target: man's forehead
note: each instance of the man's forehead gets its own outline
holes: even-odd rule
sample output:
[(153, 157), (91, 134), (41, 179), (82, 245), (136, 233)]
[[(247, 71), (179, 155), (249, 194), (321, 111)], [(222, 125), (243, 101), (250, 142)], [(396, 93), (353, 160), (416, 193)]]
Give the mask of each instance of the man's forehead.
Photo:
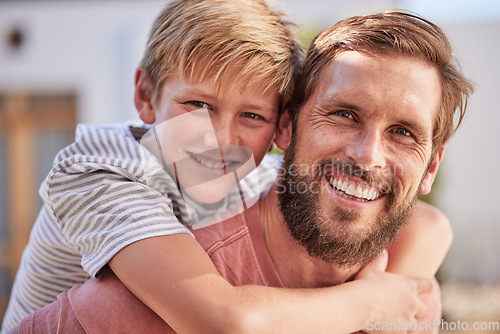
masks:
[(432, 75), (427, 78), (433, 80), (438, 79), (438, 71), (434, 65), (424, 59), (419, 58), (394, 52), (379, 53), (379, 54), (354, 51), (344, 51), (336, 56), (327, 63), (321, 71), (319, 77), (319, 82), (330, 85), (339, 81), (345, 82), (345, 79), (358, 81), (369, 75), (374, 85), (380, 82), (388, 82), (389, 79), (409, 82), (418, 72), (426, 71)]
[(346, 51), (336, 57), (325, 66), (318, 77), (318, 83), (309, 101), (320, 105), (325, 108), (333, 107), (333, 103), (349, 105), (354, 109), (360, 109), (366, 106), (410, 110), (420, 113), (428, 113), (430, 118), (435, 119), (441, 100), (441, 93), (440, 82), (437, 70), (434, 66), (422, 60), (399, 54), (370, 55), (353, 51)]

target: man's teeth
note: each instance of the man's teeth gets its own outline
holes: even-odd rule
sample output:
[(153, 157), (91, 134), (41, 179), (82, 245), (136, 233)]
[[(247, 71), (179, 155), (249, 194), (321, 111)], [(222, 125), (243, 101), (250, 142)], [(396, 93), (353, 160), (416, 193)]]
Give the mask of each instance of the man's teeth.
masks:
[(221, 169), (227, 167), (227, 164), (222, 163), (222, 162), (206, 160), (197, 156), (193, 156), (200, 164), (206, 167), (214, 169)]
[(333, 188), (334, 188), (338, 191), (357, 198), (365, 200), (373, 200), (381, 196), (380, 192), (373, 188), (367, 188), (363, 189), (359, 184), (357, 187), (352, 183), (348, 184), (347, 181), (341, 182), (343, 180), (331, 177), (329, 181)]

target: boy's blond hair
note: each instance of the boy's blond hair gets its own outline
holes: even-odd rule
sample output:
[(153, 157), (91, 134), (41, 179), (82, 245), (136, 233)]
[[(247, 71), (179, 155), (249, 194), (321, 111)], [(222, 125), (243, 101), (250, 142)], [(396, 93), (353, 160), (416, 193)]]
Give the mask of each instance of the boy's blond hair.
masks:
[[(220, 93), (244, 79), (249, 85), (261, 85), (265, 89), (275, 86), (282, 99), (282, 103), (286, 103), (291, 95), (295, 77), (301, 63), (301, 50), (291, 31), (291, 24), (283, 20), (282, 14), (271, 9), (264, 0), (174, 0), (162, 11), (154, 23), (141, 64), (145, 69), (153, 86), (155, 103), (158, 100), (163, 83), (169, 75), (179, 73), (182, 77), (198, 82), (210, 76)], [(234, 66), (238, 66), (238, 74), (235, 81), (227, 83), (227, 76)]]

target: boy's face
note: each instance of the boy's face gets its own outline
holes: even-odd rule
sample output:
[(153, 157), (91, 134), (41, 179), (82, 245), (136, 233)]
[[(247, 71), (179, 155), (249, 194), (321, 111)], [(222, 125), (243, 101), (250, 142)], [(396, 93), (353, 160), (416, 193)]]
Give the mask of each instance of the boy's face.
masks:
[[(155, 122), (162, 149), (163, 156), (171, 174), (176, 176), (183, 189), (192, 198), (203, 203), (214, 203), (222, 199), (235, 184), (235, 179), (241, 179), (260, 163), (272, 143), (279, 114), (279, 97), (275, 89), (269, 89), (265, 92), (259, 87), (247, 87), (244, 81), (218, 95), (217, 86), (208, 78), (196, 84), (182, 78), (178, 75), (170, 75), (163, 85), (157, 104), (144, 102), (146, 94), (138, 95), (146, 90), (147, 80), (142, 80), (138, 72), (136, 92), (136, 102), (141, 118), (147, 123)], [(233, 76), (229, 75), (229, 83)]]

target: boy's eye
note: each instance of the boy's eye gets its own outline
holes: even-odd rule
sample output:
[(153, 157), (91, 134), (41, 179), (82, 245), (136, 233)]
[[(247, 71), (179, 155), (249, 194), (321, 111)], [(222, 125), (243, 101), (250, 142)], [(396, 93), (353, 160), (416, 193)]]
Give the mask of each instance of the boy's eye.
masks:
[(244, 117), (256, 120), (260, 120), (267, 121), (265, 118), (257, 114), (249, 112), (245, 112), (240, 115), (243, 117)]
[(187, 103), (191, 104), (196, 107), (201, 108), (207, 109), (211, 109), (211, 106), (208, 104), (204, 102), (200, 101), (188, 101)]

